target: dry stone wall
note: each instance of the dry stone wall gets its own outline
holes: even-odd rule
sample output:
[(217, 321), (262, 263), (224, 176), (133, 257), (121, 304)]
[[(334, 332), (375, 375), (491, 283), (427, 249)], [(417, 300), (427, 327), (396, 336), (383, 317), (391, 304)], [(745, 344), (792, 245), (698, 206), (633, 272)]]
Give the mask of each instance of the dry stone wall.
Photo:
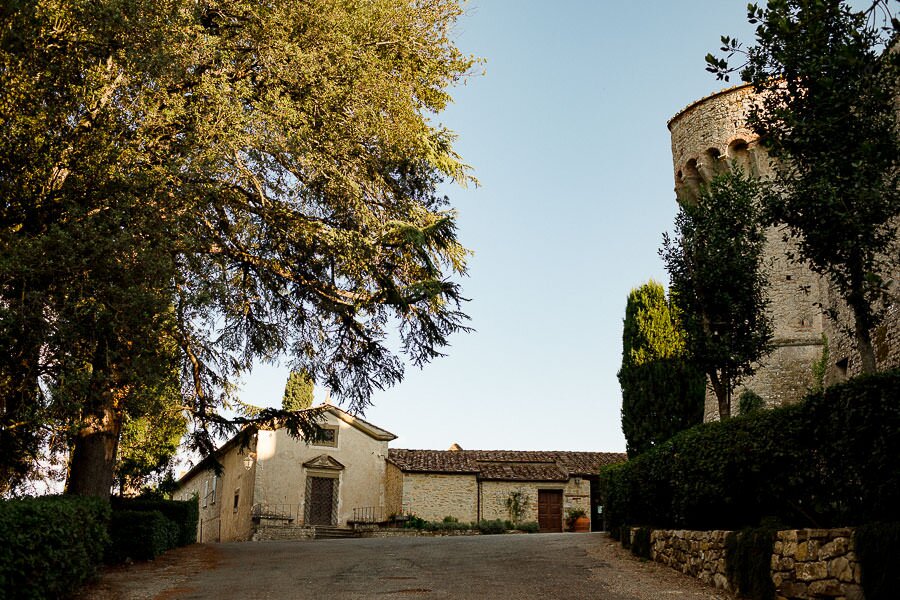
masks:
[(807, 529), (779, 531), (774, 547), (772, 559), (772, 576), (778, 600), (804, 600), (816, 598), (833, 598), (837, 600), (863, 600), (864, 596), (861, 586), (861, 569), (854, 550), (853, 533), (851, 529)]
[(701, 580), (705, 584), (712, 585), (718, 589), (731, 590), (726, 574), (725, 567), (725, 539), (729, 532), (725, 531), (653, 530), (651, 534), (651, 558), (676, 570)]
[[(852, 528), (818, 529), (786, 530), (778, 532), (771, 556), (771, 573), (776, 592), (776, 600), (808, 600), (826, 598), (837, 600), (865, 600), (861, 584), (861, 569), (855, 553)], [(719, 589), (733, 590), (726, 574), (726, 539), (730, 531), (653, 530), (651, 534), (651, 555), (652, 559)]]

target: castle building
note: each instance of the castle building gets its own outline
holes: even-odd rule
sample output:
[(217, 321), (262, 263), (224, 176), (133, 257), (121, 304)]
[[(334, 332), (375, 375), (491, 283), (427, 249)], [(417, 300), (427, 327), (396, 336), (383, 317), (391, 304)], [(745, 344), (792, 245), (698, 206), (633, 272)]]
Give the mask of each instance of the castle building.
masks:
[[(829, 362), (825, 379), (826, 385), (837, 382), (859, 373), (860, 367), (854, 341), (847, 334), (848, 312), (840, 296), (833, 291), (827, 281), (804, 265), (788, 258), (793, 244), (778, 227), (767, 230), (767, 243), (763, 267), (768, 272), (770, 307), (774, 333), (774, 350), (762, 360), (755, 375), (742, 383), (738, 390), (751, 389), (765, 399), (768, 406), (779, 406), (799, 401), (814, 384), (813, 364), (821, 359), (823, 350), (823, 333), (829, 344)], [(747, 116), (756, 96), (750, 84), (726, 89), (695, 102), (676, 114), (668, 123), (671, 139), (676, 195), (679, 202), (695, 201), (701, 185), (737, 164), (747, 174), (765, 179), (772, 175), (769, 157), (747, 124)], [(873, 333), (878, 369), (900, 366), (900, 343), (900, 315), (895, 307), (889, 307), (885, 321)], [(707, 392), (705, 421), (718, 419), (718, 410), (714, 394)], [(823, 315), (823, 307), (836, 307), (840, 316), (838, 324)]]

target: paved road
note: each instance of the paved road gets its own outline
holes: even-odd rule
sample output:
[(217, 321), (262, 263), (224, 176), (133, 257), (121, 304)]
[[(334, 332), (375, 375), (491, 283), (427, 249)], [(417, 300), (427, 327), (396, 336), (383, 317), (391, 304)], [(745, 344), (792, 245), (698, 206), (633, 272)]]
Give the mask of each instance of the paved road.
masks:
[(274, 599), (452, 598), (457, 599), (529, 598), (550, 599), (649, 600), (672, 598), (680, 600), (708, 600), (725, 596), (665, 567), (633, 559), (604, 534), (535, 534), (433, 538), (406, 538), (246, 543), (191, 547), (205, 551), (207, 557), (185, 572), (185, 560), (159, 559), (155, 565), (139, 565), (109, 574), (98, 587), (87, 591), (85, 598), (108, 600), (221, 600), (233, 598)]

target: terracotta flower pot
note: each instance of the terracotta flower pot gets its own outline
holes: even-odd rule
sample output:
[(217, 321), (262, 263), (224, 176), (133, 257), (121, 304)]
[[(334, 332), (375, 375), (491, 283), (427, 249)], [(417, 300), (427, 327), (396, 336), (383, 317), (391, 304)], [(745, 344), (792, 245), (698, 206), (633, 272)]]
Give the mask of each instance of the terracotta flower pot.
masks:
[(590, 532), (590, 519), (586, 516), (582, 516), (575, 519), (574, 524), (573, 530), (577, 533), (582, 532)]

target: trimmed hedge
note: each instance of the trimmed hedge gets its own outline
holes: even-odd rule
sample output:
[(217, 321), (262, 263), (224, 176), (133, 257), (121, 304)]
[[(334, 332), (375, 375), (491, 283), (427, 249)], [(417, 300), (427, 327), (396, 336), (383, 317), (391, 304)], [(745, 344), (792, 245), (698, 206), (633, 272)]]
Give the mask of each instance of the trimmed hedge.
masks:
[(175, 546), (183, 546), (196, 543), (197, 527), (199, 516), (199, 503), (197, 499), (182, 501), (166, 500), (147, 498), (123, 498), (113, 497), (112, 502), (113, 511), (123, 510), (136, 511), (157, 511), (177, 525), (179, 530)]
[(110, 506), (108, 502), (95, 498), (67, 496), (46, 496), (0, 501), (0, 597), (6, 598), (53, 599), (66, 597), (95, 574), (102, 561), (104, 548), (109, 541), (107, 527), (110, 517)]
[(112, 515), (110, 526), (111, 543), (107, 550), (105, 557), (106, 562), (113, 564), (121, 563), (127, 560), (152, 560), (167, 550), (176, 546), (179, 538), (179, 526), (163, 515), (160, 511), (116, 510)]
[(624, 464), (604, 468), (600, 477), (605, 500), (605, 512), (610, 530), (627, 524), (705, 530), (753, 527), (772, 519), (791, 527), (831, 527), (855, 525), (876, 520), (897, 520), (900, 505), (900, 372), (890, 372), (857, 379), (810, 396), (797, 405), (700, 425), (676, 435), (670, 440)]

